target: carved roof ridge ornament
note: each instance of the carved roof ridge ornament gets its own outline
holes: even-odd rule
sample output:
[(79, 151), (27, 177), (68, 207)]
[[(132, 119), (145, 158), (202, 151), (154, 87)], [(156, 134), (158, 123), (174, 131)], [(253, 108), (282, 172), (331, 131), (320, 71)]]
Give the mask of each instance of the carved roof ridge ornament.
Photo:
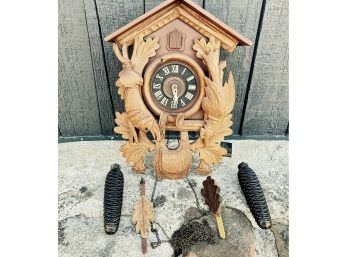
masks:
[(128, 24), (104, 38), (105, 41), (110, 42), (115, 42), (120, 46), (126, 43), (130, 45), (134, 43), (134, 39), (139, 36), (144, 37), (159, 29), (175, 19), (180, 19), (205, 36), (209, 38), (213, 36), (220, 40), (222, 48), (230, 52), (232, 52), (237, 45), (243, 46), (253, 44), (250, 40), (242, 35), (195, 3), (190, 0), (168, 0), (137, 18)]

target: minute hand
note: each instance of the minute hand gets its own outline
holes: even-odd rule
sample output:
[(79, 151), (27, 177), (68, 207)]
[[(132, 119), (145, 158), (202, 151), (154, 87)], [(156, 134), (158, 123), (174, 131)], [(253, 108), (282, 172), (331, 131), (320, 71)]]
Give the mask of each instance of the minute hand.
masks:
[(172, 89), (173, 97), (173, 99), (176, 103), (178, 100), (177, 89), (172, 88), (174, 89)]

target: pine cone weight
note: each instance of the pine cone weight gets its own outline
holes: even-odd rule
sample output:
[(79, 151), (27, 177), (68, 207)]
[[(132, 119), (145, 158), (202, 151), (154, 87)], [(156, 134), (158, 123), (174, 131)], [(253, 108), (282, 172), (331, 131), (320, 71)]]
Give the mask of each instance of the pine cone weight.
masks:
[(115, 163), (111, 168), (106, 177), (104, 191), (104, 229), (107, 234), (114, 234), (117, 232), (119, 225), (121, 213), (123, 197), (124, 177), (119, 165)]
[(257, 176), (253, 170), (249, 167), (247, 163), (242, 162), (238, 166), (238, 179), (243, 193), (246, 199), (248, 205), (256, 222), (260, 228), (265, 229), (269, 229), (272, 225), (271, 218), (268, 206), (260, 184)]

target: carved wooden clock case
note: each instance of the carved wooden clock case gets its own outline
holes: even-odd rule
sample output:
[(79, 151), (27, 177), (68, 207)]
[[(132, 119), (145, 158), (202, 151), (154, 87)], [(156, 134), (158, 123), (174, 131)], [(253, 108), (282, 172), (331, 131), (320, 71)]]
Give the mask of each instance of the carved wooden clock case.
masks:
[[(115, 132), (121, 134), (123, 138), (129, 140), (119, 149), (129, 163), (133, 163), (133, 171), (139, 173), (145, 173), (144, 157), (147, 151), (155, 151), (153, 163), (156, 175), (163, 178), (178, 179), (187, 176), (192, 164), (192, 154), (198, 152), (200, 160), (198, 170), (200, 174), (205, 175), (210, 174), (212, 165), (220, 163), (226, 151), (220, 144), (224, 137), (232, 134), (232, 112), (235, 100), (235, 86), (231, 71), (227, 81), (223, 83), (223, 71), (227, 62), (219, 60), (220, 48), (232, 52), (237, 45), (251, 45), (250, 41), (194, 3), (188, 0), (168, 0), (105, 38), (106, 42), (112, 42), (113, 49), (122, 66), (116, 85), (118, 92), (125, 103), (125, 113), (116, 112), (116, 125)], [(169, 149), (166, 145), (165, 135), (167, 131), (178, 131), (180, 135), (180, 145), (175, 149)], [(189, 141), (188, 131), (199, 131), (199, 138), (193, 142)], [(153, 141), (148, 138), (148, 133), (152, 133)], [(134, 46), (129, 57), (129, 46)]]

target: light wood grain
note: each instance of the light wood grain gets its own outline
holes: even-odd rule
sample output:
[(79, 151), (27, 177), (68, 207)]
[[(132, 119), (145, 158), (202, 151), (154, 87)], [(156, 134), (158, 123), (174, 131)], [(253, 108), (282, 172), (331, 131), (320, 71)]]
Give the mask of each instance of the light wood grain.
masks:
[(134, 205), (133, 216), (132, 220), (135, 225), (136, 223), (136, 232), (141, 234), (141, 245), (142, 253), (145, 254), (147, 253), (147, 242), (146, 238), (150, 237), (149, 236), (149, 232), (151, 228), (151, 224), (154, 220), (153, 204), (148, 198), (145, 194), (145, 182), (142, 178), (140, 184), (140, 196), (138, 202)]
[(150, 201), (147, 196), (143, 195), (142, 194), (137, 202), (134, 207), (133, 218), (133, 223), (136, 224), (136, 232), (141, 234), (142, 239), (143, 238), (148, 238), (149, 236), (150, 226), (150, 222), (154, 220), (153, 208), (153, 204)]
[(209, 71), (209, 77), (205, 77), (206, 86), (205, 89), (205, 96), (202, 101), (202, 108), (204, 112), (204, 127), (201, 128), (200, 133), (200, 137), (192, 144), (191, 149), (199, 152), (200, 164), (197, 170), (202, 176), (211, 173), (211, 165), (221, 163), (223, 156), (227, 153), (225, 149), (220, 146), (221, 141), (225, 139), (223, 138), (232, 134), (232, 130), (230, 128), (232, 124), (232, 113), (235, 101), (235, 83), (231, 72), (229, 73), (228, 80), (224, 82), (223, 80), (224, 70), (226, 66), (226, 62), (219, 59), (221, 47), (221, 42), (214, 38), (212, 38), (207, 42), (203, 37), (202, 39), (194, 41), (193, 49), (197, 52), (197, 57), (203, 60)]
[(219, 234), (219, 236), (223, 239), (227, 238), (226, 237), (224, 226), (222, 218), (221, 213), (216, 214), (216, 212), (214, 215), (216, 219), (217, 226)]
[[(232, 1), (228, 0), (210, 0), (205, 2), (205, 9), (215, 15), (224, 22), (254, 42), (256, 37), (257, 30), (259, 22), (262, 0), (236, 0)], [(241, 122), (245, 100), (245, 96), (249, 77), (249, 73), (254, 49), (254, 45), (247, 47), (238, 47), (230, 54), (223, 50), (221, 53), (221, 59), (226, 60), (227, 64), (225, 75), (225, 79), (227, 79), (228, 71), (232, 71), (234, 76), (236, 87), (236, 101), (233, 113), (233, 133), (238, 134), (241, 126)]]
[(282, 135), (286, 134), (288, 123), (288, 0), (270, 0), (266, 2), (265, 12), (257, 52), (246, 111), (243, 127), (242, 135)]
[[(220, 21), (200, 7), (196, 5), (194, 7), (188, 6), (188, 2), (184, 1), (179, 3), (173, 2), (170, 6), (169, 1), (167, 5), (157, 7), (147, 14), (140, 17), (118, 30), (105, 37), (104, 40), (108, 42), (115, 42), (119, 45), (127, 44), (131, 46), (134, 42), (134, 39), (140, 35), (144, 38), (169, 23), (177, 19), (181, 20), (203, 35), (209, 38), (214, 37), (221, 41), (221, 46), (229, 52), (232, 52), (235, 48), (237, 44), (249, 45), (253, 43), (251, 41), (230, 27)], [(191, 6), (195, 3), (190, 2)]]
[(59, 114), (58, 114), (60, 130), (63, 136), (86, 135), (94, 135), (101, 134), (101, 130), (98, 105), (94, 79), (92, 62), (85, 16), (85, 10), (83, 0), (70, 1), (66, 0), (61, 0), (59, 3), (59, 53), (58, 61), (59, 67), (59, 76), (58, 80), (59, 90)]

